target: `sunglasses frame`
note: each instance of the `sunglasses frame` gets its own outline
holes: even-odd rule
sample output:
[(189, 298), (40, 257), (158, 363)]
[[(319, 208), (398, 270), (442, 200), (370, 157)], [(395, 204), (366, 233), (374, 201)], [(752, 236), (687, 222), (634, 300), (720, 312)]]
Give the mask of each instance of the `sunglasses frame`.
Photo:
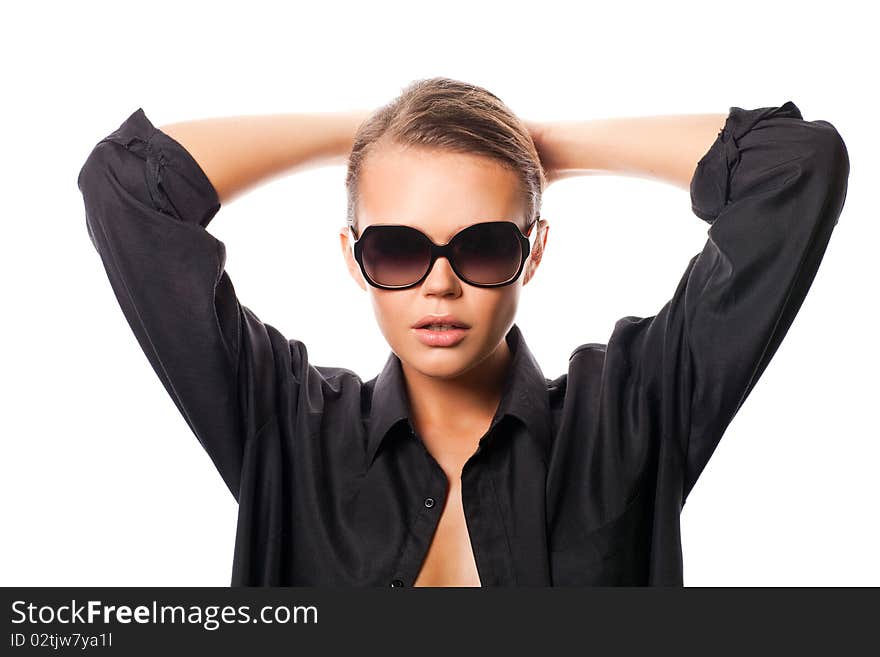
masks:
[[(371, 286), (386, 290), (403, 290), (418, 286), (425, 280), (430, 273), (438, 257), (446, 257), (451, 267), (460, 280), (474, 287), (489, 288), (502, 287), (511, 284), (517, 280), (521, 274), (527, 259), (531, 251), (530, 237), (535, 226), (540, 218), (539, 214), (528, 228), (524, 235), (516, 222), (505, 220), (477, 222), (461, 229), (446, 244), (438, 245), (419, 229), (403, 224), (372, 224), (366, 228), (359, 238), (352, 225), (348, 226), (355, 240), (353, 245), (354, 257), (358, 264), (365, 279)], [(518, 236), (521, 248), (520, 264), (514, 276), (505, 282), (489, 284), (476, 283), (469, 280), (460, 273), (451, 257), (454, 242), (458, 239), (461, 234), (477, 225), (497, 223), (513, 224)], [(420, 234), (431, 245), (431, 255), (429, 264), (424, 274), (416, 281), (410, 284), (399, 286), (388, 286), (380, 284), (372, 279), (367, 272), (363, 260), (363, 244), (362, 239), (373, 230), (388, 226), (403, 227), (413, 230)]]

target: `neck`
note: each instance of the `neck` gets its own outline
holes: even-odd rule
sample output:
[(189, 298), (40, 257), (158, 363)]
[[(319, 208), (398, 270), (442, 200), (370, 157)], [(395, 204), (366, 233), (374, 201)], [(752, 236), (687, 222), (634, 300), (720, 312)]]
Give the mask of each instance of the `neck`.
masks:
[(507, 341), (503, 339), (495, 350), (484, 360), (461, 375), (454, 378), (442, 378), (427, 376), (401, 363), (405, 377), (414, 426), (426, 443), (442, 444), (443, 450), (470, 454), (488, 428), (501, 400), (501, 395), (512, 357)]

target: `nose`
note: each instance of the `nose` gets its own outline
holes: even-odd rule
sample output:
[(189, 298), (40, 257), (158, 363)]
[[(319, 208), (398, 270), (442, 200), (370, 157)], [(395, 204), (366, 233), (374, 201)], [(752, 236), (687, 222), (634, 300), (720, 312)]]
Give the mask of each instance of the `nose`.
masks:
[(460, 291), (461, 285), (461, 281), (455, 273), (446, 257), (438, 257), (421, 286), (424, 293), (429, 294), (445, 294), (454, 293)]

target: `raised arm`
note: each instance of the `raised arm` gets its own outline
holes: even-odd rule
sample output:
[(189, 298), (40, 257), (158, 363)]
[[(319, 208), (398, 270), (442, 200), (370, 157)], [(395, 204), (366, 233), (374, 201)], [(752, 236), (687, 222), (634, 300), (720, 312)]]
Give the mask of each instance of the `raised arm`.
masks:
[[(621, 171), (652, 175), (680, 185), (688, 174), (692, 212), (709, 224), (708, 238), (701, 252), (690, 259), (670, 300), (652, 317), (627, 316), (616, 322), (605, 356), (626, 366), (608, 370), (619, 377), (602, 388), (623, 397), (607, 400), (608, 412), (632, 412), (623, 419), (633, 424), (617, 438), (638, 443), (643, 436), (658, 437), (655, 445), (637, 445), (629, 454), (660, 454), (658, 475), (667, 490), (679, 486), (682, 505), (729, 424), (775, 353), (797, 314), (816, 274), (846, 199), (850, 161), (845, 143), (833, 125), (825, 120), (805, 121), (798, 107), (791, 100), (779, 106), (745, 109), (732, 106), (719, 129), (717, 115), (695, 115), (691, 118), (651, 119), (624, 129), (622, 154), (614, 155), (608, 131), (581, 126), (549, 157), (566, 171), (613, 167)], [(656, 145), (668, 146), (671, 165), (663, 163)], [(637, 152), (639, 140), (646, 144), (644, 153)], [(717, 136), (707, 144), (707, 136), (717, 129)], [(693, 154), (706, 147), (696, 162)], [(659, 132), (651, 138), (648, 125)], [(585, 153), (575, 155), (578, 143)], [(602, 135), (596, 143), (588, 135)], [(592, 154), (591, 143), (600, 144)]]
[(549, 182), (580, 175), (614, 174), (649, 178), (687, 189), (698, 161), (707, 150), (724, 125), (727, 115), (723, 113), (603, 118), (599, 119), (538, 122), (527, 122)]
[[(180, 124), (171, 131), (192, 146), (195, 157), (181, 143), (153, 125), (140, 108), (93, 148), (79, 172), (77, 183), (83, 195), (87, 232), (101, 259), (118, 302), (145, 355), (195, 435), (207, 451), (233, 495), (238, 499), (245, 446), (275, 414), (278, 381), (294, 386), (307, 379), (308, 359), (303, 343), (291, 341), (240, 303), (225, 268), (226, 246), (205, 230), (220, 208), (220, 199), (211, 177), (217, 180), (227, 197), (289, 167), (322, 161), (337, 149), (341, 155), (354, 128), (334, 118), (322, 129), (315, 119), (292, 116), (276, 120), (211, 120)], [(273, 144), (269, 130), (275, 126), (286, 133)], [(296, 135), (302, 135), (307, 145), (295, 147)]]
[(307, 168), (329, 164), (343, 164), (348, 157), (357, 128), (370, 115), (368, 110), (356, 110), (348, 112), (328, 113), (295, 113), (217, 117), (161, 125), (160, 129), (185, 147), (198, 163), (212, 183), (222, 204), (226, 203), (257, 186), (279, 176)]

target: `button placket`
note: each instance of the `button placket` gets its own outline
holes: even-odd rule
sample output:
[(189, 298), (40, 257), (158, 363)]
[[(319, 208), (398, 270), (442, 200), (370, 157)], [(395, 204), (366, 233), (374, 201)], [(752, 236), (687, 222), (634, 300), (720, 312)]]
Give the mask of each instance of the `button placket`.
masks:
[[(439, 520), (438, 510), (442, 507), (439, 502), (445, 499), (447, 482), (445, 474), (422, 443), (419, 441), (425, 460), (425, 464), (431, 471), (426, 478), (424, 485), (428, 491), (435, 490), (434, 494), (427, 493), (422, 499), (422, 506), (415, 516), (413, 527), (397, 568), (400, 578), (389, 583), (394, 587), (400, 587), (405, 586), (404, 580), (414, 582), (417, 578), (423, 565)], [(417, 438), (417, 433), (410, 432)]]

